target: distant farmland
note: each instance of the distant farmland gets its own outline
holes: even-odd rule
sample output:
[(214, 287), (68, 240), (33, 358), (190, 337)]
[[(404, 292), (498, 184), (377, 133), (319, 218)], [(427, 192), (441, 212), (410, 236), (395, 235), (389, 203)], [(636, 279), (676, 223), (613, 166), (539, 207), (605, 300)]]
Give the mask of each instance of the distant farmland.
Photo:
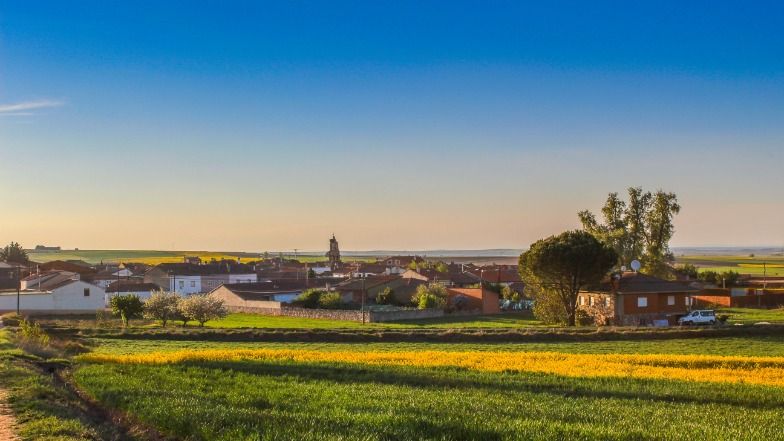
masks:
[(744, 256), (719, 255), (715, 256), (700, 256), (689, 255), (685, 256), (680, 256), (675, 259), (678, 264), (691, 264), (696, 266), (701, 270), (709, 270), (721, 272), (731, 270), (742, 274), (761, 275), (765, 272), (769, 276), (784, 276), (784, 256), (779, 255), (757, 256), (752, 257), (748, 255)]
[[(182, 262), (185, 256), (197, 256), (204, 261), (227, 259), (239, 259), (243, 262), (255, 261), (261, 258), (261, 253), (235, 252), (187, 251), (124, 250), (67, 250), (38, 252), (30, 250), (28, 254), (31, 260), (35, 262), (44, 263), (56, 260), (81, 260), (91, 264), (97, 264), (101, 262), (108, 263), (130, 262), (154, 265), (171, 262)], [(306, 255), (298, 255), (297, 259), (303, 262), (325, 261), (325, 257), (310, 254)], [(346, 261), (365, 261), (370, 258), (358, 256), (350, 256), (342, 259)], [(294, 258), (293, 253), (284, 254), (285, 258)], [(280, 254), (271, 252), (269, 256), (277, 256)]]
[[(261, 258), (261, 253), (221, 251), (167, 251), (145, 250), (74, 250), (46, 251), (40, 252), (29, 249), (28, 254), (31, 260), (35, 262), (44, 263), (56, 260), (81, 260), (91, 264), (127, 262), (144, 263), (152, 265), (173, 262), (182, 262), (185, 256), (198, 256), (204, 261), (227, 259), (239, 259), (243, 262), (254, 261)], [(446, 262), (486, 264), (517, 264), (517, 256), (494, 256), (488, 255), (466, 256), (440, 256), (426, 252), (400, 252), (391, 251), (387, 255), (380, 252), (370, 252), (366, 256), (357, 252), (346, 252), (342, 257), (343, 261), (354, 261), (371, 262), (379, 258), (389, 255), (425, 255), (428, 260), (441, 260)], [(326, 261), (325, 257), (321, 253), (308, 252), (297, 254), (296, 259), (302, 262), (311, 262)], [(296, 255), (290, 253), (283, 253), (283, 257), (293, 259)], [(270, 252), (270, 256), (279, 256), (279, 252)]]
[[(69, 250), (38, 252), (30, 250), (28, 253), (32, 261), (43, 263), (55, 260), (82, 260), (91, 264), (103, 263), (132, 262), (144, 263), (152, 265), (169, 262), (181, 262), (185, 256), (197, 256), (204, 260), (239, 259), (244, 262), (257, 260), (261, 257), (260, 253), (222, 251), (168, 251), (146, 250)], [(763, 275), (763, 263), (767, 264), (767, 276), (784, 276), (784, 255), (771, 255), (750, 257), (749, 255), (683, 255), (676, 257), (676, 264), (693, 264), (701, 270), (725, 271), (732, 270), (742, 274)], [(424, 254), (428, 260), (439, 260), (458, 263), (493, 264), (517, 264), (517, 256), (503, 255), (496, 256), (483, 254), (478, 250), (476, 256), (467, 255), (439, 255), (433, 251), (413, 251), (409, 252), (391, 251), (387, 255), (399, 254), (403, 255)], [(366, 256), (357, 252), (346, 252), (343, 261), (374, 261), (383, 255), (379, 252), (369, 252)], [(313, 252), (299, 253), (296, 258), (303, 262), (325, 261), (323, 255)], [(282, 254), (287, 258), (294, 258), (294, 254), (290, 252)], [(270, 252), (269, 256), (279, 256), (278, 252)]]

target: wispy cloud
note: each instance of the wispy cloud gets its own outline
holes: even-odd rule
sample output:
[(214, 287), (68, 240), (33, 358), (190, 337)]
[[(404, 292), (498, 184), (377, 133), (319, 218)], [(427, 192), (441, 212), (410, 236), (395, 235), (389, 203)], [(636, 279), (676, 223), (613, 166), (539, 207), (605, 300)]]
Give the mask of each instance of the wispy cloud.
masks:
[(8, 104), (0, 104), (0, 116), (28, 116), (32, 115), (34, 110), (57, 107), (63, 106), (64, 102), (57, 100), (33, 100), (35, 101), (30, 101)]

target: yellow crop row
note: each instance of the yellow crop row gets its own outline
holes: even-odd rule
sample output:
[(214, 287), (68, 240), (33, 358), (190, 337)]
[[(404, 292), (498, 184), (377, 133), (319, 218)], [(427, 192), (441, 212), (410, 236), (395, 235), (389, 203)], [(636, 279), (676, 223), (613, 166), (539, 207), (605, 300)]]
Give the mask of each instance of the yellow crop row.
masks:
[(627, 377), (651, 379), (670, 379), (703, 382), (738, 383), (784, 386), (784, 357), (756, 357), (688, 355), (584, 354), (545, 352), (486, 352), (408, 351), (386, 352), (364, 352), (270, 349), (240, 349), (236, 350), (189, 350), (173, 352), (124, 355), (96, 354), (87, 354), (81, 357), (82, 361), (133, 364), (168, 364), (186, 362), (210, 362), (254, 360), (265, 361), (321, 362), (426, 367), (453, 367), (492, 372), (538, 372), (573, 377)]

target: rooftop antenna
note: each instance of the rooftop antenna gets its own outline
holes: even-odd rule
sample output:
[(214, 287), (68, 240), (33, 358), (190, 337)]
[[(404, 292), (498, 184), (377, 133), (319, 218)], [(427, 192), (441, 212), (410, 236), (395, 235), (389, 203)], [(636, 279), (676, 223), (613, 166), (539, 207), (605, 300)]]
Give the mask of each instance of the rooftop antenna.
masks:
[(636, 259), (632, 261), (630, 265), (632, 269), (634, 272), (638, 272), (639, 271), (641, 267), (641, 263), (637, 260)]

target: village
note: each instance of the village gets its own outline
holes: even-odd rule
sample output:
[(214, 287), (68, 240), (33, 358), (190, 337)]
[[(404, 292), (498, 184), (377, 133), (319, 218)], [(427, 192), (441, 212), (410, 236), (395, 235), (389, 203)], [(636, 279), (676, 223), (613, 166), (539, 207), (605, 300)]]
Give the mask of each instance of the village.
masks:
[[(144, 301), (157, 292), (169, 292), (179, 296), (206, 295), (221, 301), (227, 311), (264, 315), (357, 321), (370, 323), (452, 316), (488, 315), (510, 312), (531, 311), (534, 301), (526, 290), (517, 265), (457, 263), (415, 255), (388, 256), (371, 261), (342, 261), (338, 240), (333, 235), (323, 261), (301, 262), (293, 258), (269, 257), (204, 261), (196, 256), (185, 257), (182, 262), (161, 263), (156, 265), (128, 262), (90, 264), (84, 261), (58, 260), (41, 263), (0, 262), (0, 313), (13, 312), (26, 315), (88, 315), (109, 309), (112, 296), (133, 295)], [(784, 304), (784, 277), (737, 277), (729, 287), (699, 280), (688, 273), (673, 271), (675, 277), (666, 280), (639, 272), (639, 263), (608, 275), (602, 283), (580, 290), (576, 305), (583, 313), (582, 323), (599, 326), (673, 326), (693, 310), (722, 307), (774, 308)], [(443, 303), (420, 304), (418, 294), (439, 286)], [(332, 303), (301, 301), (305, 292), (332, 293)]]

